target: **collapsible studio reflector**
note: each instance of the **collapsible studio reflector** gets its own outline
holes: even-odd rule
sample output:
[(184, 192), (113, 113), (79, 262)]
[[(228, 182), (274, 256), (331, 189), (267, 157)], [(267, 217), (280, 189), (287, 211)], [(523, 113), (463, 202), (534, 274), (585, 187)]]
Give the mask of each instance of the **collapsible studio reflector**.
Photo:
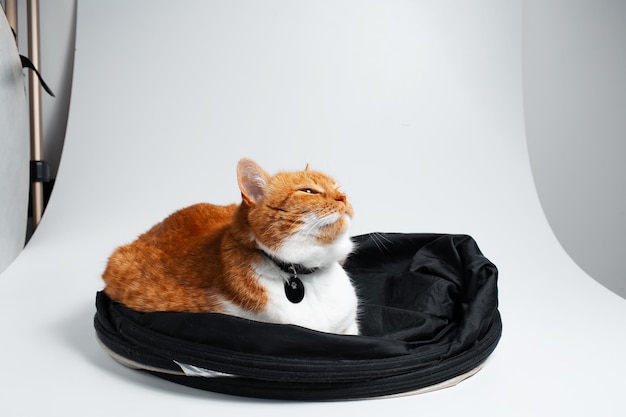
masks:
[(501, 335), (502, 325), (498, 310), (497, 269), (480, 251), (474, 240), (467, 235), (373, 233), (354, 237), (357, 248), (344, 265), (355, 285), (360, 302), (360, 336), (353, 336), (322, 333), (297, 326), (263, 323), (216, 313), (181, 313), (169, 312), (139, 313), (113, 301), (100, 291), (96, 298), (97, 312), (94, 320), (97, 336), (104, 349), (115, 359), (127, 366), (146, 371), (172, 382), (215, 392), (261, 398), (300, 400), (330, 400), (366, 398), (401, 394), (453, 384), (477, 371), (495, 348)]

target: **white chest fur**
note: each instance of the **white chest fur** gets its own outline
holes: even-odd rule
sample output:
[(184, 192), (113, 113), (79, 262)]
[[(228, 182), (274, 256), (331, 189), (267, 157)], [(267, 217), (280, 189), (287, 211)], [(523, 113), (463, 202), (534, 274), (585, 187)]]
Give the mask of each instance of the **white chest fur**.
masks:
[(241, 309), (233, 305), (227, 306), (227, 313), (237, 316), (265, 322), (285, 324), (293, 324), (325, 332), (345, 334), (358, 334), (357, 319), (357, 297), (349, 277), (337, 262), (313, 273), (299, 276), (304, 286), (304, 297), (299, 303), (290, 302), (285, 293), (285, 283), (291, 275), (284, 272), (269, 262), (264, 262), (255, 268), (259, 282), (265, 287), (269, 301), (264, 311), (260, 313), (255, 313)]

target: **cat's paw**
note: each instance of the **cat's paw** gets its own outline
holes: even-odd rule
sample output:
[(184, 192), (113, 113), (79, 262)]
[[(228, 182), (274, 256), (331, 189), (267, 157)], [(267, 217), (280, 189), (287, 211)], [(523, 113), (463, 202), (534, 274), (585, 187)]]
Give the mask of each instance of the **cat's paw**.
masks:
[(342, 334), (349, 335), (359, 335), (359, 331), (358, 326), (356, 322), (353, 322), (349, 327), (342, 332)]

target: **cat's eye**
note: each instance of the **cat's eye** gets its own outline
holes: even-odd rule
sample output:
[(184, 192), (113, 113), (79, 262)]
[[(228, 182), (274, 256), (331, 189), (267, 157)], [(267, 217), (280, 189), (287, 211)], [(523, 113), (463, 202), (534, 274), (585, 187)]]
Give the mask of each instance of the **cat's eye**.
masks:
[(309, 188), (305, 188), (298, 190), (300, 191), (309, 194), (318, 194), (320, 193), (316, 190)]

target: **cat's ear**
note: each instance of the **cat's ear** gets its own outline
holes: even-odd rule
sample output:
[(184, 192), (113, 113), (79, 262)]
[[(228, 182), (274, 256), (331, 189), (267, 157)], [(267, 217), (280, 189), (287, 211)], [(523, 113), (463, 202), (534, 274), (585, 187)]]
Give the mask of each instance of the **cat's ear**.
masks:
[(270, 176), (255, 162), (253, 160), (244, 158), (240, 160), (237, 167), (238, 181), (243, 200), (246, 204), (251, 205), (258, 203), (263, 196)]

